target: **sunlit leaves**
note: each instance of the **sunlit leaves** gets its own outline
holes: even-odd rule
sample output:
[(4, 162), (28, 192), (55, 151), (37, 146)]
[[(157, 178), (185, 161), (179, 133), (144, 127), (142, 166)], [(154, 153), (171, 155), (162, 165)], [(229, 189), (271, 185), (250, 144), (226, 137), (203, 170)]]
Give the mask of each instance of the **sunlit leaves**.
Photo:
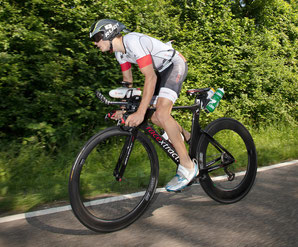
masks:
[[(251, 124), (257, 125), (266, 121), (277, 121), (281, 118), (293, 123), (297, 117), (295, 110), (297, 98), (296, 48), (297, 44), (297, 18), (293, 10), (295, 4), (280, 0), (247, 1), (240, 8), (239, 1), (221, 0), (217, 1), (201, 0), (155, 0), (151, 1), (113, 0), (92, 1), (86, 0), (61, 1), (51, 0), (32, 0), (24, 1), (2, 0), (0, 11), (0, 95), (1, 99), (0, 126), (0, 137), (39, 140), (61, 143), (74, 133), (90, 132), (97, 126), (106, 125), (103, 118), (108, 108), (100, 104), (94, 96), (94, 90), (99, 89), (106, 93), (112, 88), (118, 87), (121, 80), (121, 71), (112, 53), (103, 54), (90, 43), (88, 36), (89, 26), (96, 20), (103, 18), (117, 19), (125, 24), (132, 31), (142, 32), (164, 41), (174, 40), (173, 46), (187, 58), (189, 67), (187, 82), (184, 83), (178, 104), (192, 103), (184, 94), (186, 89), (198, 87), (223, 87), (226, 93), (220, 107), (206, 118), (214, 118), (225, 115), (240, 118)], [(133, 66), (135, 86), (142, 87), (144, 79), (137, 67)], [(182, 113), (177, 113), (182, 122), (189, 123), (189, 118)], [(54, 132), (48, 133), (43, 126), (49, 126)], [(41, 131), (31, 126), (42, 126)]]

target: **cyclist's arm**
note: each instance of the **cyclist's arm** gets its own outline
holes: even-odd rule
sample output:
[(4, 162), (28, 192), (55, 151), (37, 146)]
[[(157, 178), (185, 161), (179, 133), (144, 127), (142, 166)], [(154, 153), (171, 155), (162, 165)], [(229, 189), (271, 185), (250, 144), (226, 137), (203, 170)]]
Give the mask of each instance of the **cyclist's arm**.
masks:
[(125, 123), (126, 126), (137, 126), (143, 122), (145, 114), (154, 93), (157, 77), (152, 64), (147, 65), (147, 66), (140, 68), (141, 72), (143, 73), (145, 77), (145, 81), (143, 91), (142, 99), (139, 107), (137, 111), (128, 117)]
[[(133, 80), (132, 71), (130, 67), (128, 70), (122, 71), (123, 79), (123, 81), (133, 83)], [(131, 85), (128, 87), (132, 87), (132, 83)]]
[(142, 99), (140, 105), (138, 109), (138, 112), (145, 114), (153, 96), (155, 89), (157, 78), (157, 76), (154, 70), (153, 65), (154, 64), (150, 64), (145, 67), (139, 69), (145, 77), (145, 81), (144, 83)]
[[(123, 81), (132, 83), (127, 87), (132, 88), (133, 78), (131, 68), (128, 69), (124, 71), (122, 69)], [(113, 119), (118, 120), (122, 118), (123, 117), (124, 109), (123, 111), (124, 106), (120, 108), (122, 108), (122, 110), (117, 110), (116, 113), (110, 118)]]

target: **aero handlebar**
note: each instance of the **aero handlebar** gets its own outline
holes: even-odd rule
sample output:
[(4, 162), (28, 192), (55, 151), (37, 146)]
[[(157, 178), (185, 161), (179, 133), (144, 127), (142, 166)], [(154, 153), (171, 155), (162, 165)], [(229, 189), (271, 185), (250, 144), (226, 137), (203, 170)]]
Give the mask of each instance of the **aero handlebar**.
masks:
[(101, 92), (97, 91), (96, 90), (96, 95), (99, 100), (103, 103), (107, 105), (126, 105), (129, 103), (127, 102), (121, 102), (109, 101)]

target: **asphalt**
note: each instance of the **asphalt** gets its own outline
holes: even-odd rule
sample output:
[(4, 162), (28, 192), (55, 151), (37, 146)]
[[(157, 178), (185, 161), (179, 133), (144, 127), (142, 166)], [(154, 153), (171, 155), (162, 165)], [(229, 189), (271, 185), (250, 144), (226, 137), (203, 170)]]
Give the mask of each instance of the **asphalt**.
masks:
[(250, 193), (241, 201), (234, 204), (224, 205), (217, 203), (208, 197), (199, 185), (192, 186), (190, 190), (180, 193), (169, 193), (165, 192), (159, 193), (154, 202), (142, 217), (130, 226), (120, 231), (106, 234), (100, 234), (92, 232), (81, 225), (70, 211), (12, 221), (0, 224), (0, 246), (6, 247), (19, 246), (110, 246), (211, 246), (247, 247), (254, 246), (298, 247), (298, 163), (279, 168), (258, 172), (256, 183)]

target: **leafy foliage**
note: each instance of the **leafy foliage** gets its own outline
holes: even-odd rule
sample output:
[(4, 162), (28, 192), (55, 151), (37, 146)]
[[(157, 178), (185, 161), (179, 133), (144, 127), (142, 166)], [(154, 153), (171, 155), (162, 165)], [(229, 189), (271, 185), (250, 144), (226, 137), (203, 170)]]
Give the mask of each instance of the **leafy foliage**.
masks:
[[(104, 114), (110, 110), (95, 98), (94, 92), (97, 88), (106, 93), (112, 88), (118, 87), (121, 79), (121, 70), (112, 54), (102, 54), (94, 48), (88, 38), (89, 26), (96, 20), (103, 18), (116, 19), (126, 24), (130, 30), (145, 33), (164, 41), (174, 40), (174, 47), (187, 58), (189, 67), (188, 77), (177, 104), (193, 103), (184, 93), (187, 89), (202, 87), (223, 87), (226, 92), (220, 106), (214, 113), (203, 116), (202, 120), (206, 123), (217, 117), (230, 116), (238, 119), (245, 123), (251, 130), (256, 142), (260, 164), (269, 164), (276, 161), (297, 158), (297, 89), (297, 1), (271, 0), (150, 0), (70, 0), (66, 1), (46, 0), (0, 0), (0, 140), (0, 212), (11, 209), (27, 209), (40, 203), (67, 198), (67, 179), (71, 164), (82, 144), (92, 133), (107, 126), (103, 121)], [(168, 181), (169, 170), (173, 168), (160, 153), (161, 173), (160, 179), (161, 183)], [(185, 127), (189, 127), (190, 115), (183, 112), (173, 113)], [(143, 84), (143, 77), (134, 65), (134, 83), (140, 88)]]
[[(0, 137), (6, 139), (18, 139), (25, 143), (40, 143), (54, 151), (58, 143), (60, 146), (74, 134), (90, 132), (96, 127), (104, 126), (103, 117), (108, 108), (98, 103), (94, 96), (95, 89), (99, 89), (106, 93), (112, 88), (117, 86), (121, 78), (121, 71), (112, 54), (100, 54), (92, 45), (88, 39), (88, 29), (92, 22), (101, 18), (111, 18), (120, 20), (132, 30), (150, 35), (164, 41), (174, 40), (174, 47), (187, 58), (189, 65), (189, 74), (178, 103), (183, 104), (192, 102), (183, 93), (186, 89), (198, 87), (223, 87), (226, 92), (221, 108), (211, 115), (206, 117), (206, 121), (223, 115), (236, 117), (256, 127), (261, 123), (283, 120), (293, 123), (297, 120), (297, 83), (296, 62), (297, 40), (297, 15), (294, 10), (297, 6), (294, 1), (272, 0), (245, 1), (246, 4), (239, 5), (239, 1), (221, 0), (217, 1), (201, 0), (165, 0), (155, 1), (128, 0), (124, 1), (116, 0), (95, 1), (85, 0), (60, 1), (48, 0), (31, 0), (27, 1), (1, 0), (0, 19), (0, 62), (0, 90), (1, 103), (0, 122)], [(134, 66), (136, 86), (142, 86), (143, 77)], [(183, 113), (177, 113), (183, 123), (189, 118)]]

